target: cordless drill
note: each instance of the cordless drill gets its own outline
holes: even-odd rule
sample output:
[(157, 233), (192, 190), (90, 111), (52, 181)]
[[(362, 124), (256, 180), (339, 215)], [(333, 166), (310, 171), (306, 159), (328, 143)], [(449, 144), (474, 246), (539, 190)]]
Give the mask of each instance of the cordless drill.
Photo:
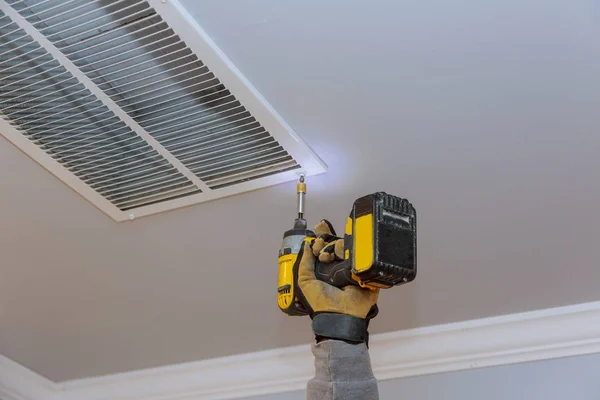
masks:
[[(377, 192), (360, 198), (355, 201), (347, 221), (344, 238), (344, 261), (329, 263), (315, 262), (315, 276), (319, 279), (339, 288), (350, 285), (358, 285), (367, 289), (386, 288), (406, 283), (415, 279), (417, 270), (416, 265), (416, 210), (407, 200), (381, 192)], [(306, 185), (303, 175), (297, 185), (298, 216), (295, 220), (293, 228), (284, 233), (282, 246), (279, 252), (278, 306), (287, 315), (308, 315), (307, 311), (298, 299), (297, 270), (298, 253), (305, 242), (312, 242), (315, 238), (315, 233), (308, 229), (304, 213)]]

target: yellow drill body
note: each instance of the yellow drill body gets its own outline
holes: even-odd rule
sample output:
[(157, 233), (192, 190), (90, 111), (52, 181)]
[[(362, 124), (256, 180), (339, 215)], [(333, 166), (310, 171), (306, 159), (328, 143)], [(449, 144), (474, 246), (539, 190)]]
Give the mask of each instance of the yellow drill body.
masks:
[[(415, 280), (416, 274), (416, 212), (413, 206), (405, 199), (379, 192), (356, 199), (347, 221), (344, 239), (344, 260), (326, 264), (316, 261), (315, 274), (318, 279), (340, 288), (349, 285), (358, 285), (367, 289), (388, 288)], [(300, 181), (297, 186), (298, 206), (298, 217), (295, 221), (294, 228), (285, 232), (279, 255), (278, 304), (282, 311), (290, 315), (303, 315), (308, 314), (298, 299), (297, 272), (298, 254), (306, 240), (314, 240), (315, 234), (308, 229), (304, 215), (304, 206), (306, 191), (305, 176), (301, 176)]]

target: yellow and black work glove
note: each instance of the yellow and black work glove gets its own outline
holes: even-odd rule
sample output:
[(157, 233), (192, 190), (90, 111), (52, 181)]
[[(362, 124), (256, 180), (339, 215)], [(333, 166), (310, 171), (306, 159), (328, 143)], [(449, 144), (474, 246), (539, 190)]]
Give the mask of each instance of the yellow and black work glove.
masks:
[(315, 266), (317, 262), (332, 263), (344, 261), (344, 240), (334, 235), (335, 231), (328, 221), (323, 220), (315, 227), (314, 231), (317, 237), (312, 243), (305, 243), (298, 256), (298, 297), (311, 316), (313, 328), (317, 341), (325, 339), (334, 339), (357, 343), (364, 342), (368, 343), (368, 330), (369, 320), (376, 316), (378, 311), (376, 303), (378, 298), (379, 290), (366, 289), (353, 285), (338, 288), (316, 278), (315, 273)]

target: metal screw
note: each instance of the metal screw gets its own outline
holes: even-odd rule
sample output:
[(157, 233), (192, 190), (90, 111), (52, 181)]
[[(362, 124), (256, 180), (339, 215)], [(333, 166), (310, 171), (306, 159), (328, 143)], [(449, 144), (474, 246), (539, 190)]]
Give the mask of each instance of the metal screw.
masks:
[(130, 214), (129, 217), (130, 220), (134, 220), (135, 219), (135, 215), (134, 214)]

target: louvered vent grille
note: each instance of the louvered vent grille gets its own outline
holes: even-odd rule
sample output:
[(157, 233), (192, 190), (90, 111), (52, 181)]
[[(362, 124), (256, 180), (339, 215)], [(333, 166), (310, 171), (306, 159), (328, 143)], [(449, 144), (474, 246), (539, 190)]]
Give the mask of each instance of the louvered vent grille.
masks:
[(2, 84), (0, 90), (0, 108), (5, 119), (21, 133), (121, 210), (125, 210), (194, 193), (199, 193), (199, 189), (135, 133), (54, 58), (6, 15), (0, 11), (0, 77)]
[(97, 206), (119, 221), (230, 195), (295, 179), (300, 172), (310, 175), (326, 171), (324, 165), (249, 84), (175, 0), (0, 0), (0, 133)]
[(74, 1), (43, 1), (32, 7), (30, 1), (9, 1), (13, 7), (47, 38), (97, 85), (106, 94), (162, 145), (212, 189), (234, 184), (250, 179), (299, 167), (296, 162), (218, 79), (146, 1), (127, 0), (105, 1), (78, 0)]

